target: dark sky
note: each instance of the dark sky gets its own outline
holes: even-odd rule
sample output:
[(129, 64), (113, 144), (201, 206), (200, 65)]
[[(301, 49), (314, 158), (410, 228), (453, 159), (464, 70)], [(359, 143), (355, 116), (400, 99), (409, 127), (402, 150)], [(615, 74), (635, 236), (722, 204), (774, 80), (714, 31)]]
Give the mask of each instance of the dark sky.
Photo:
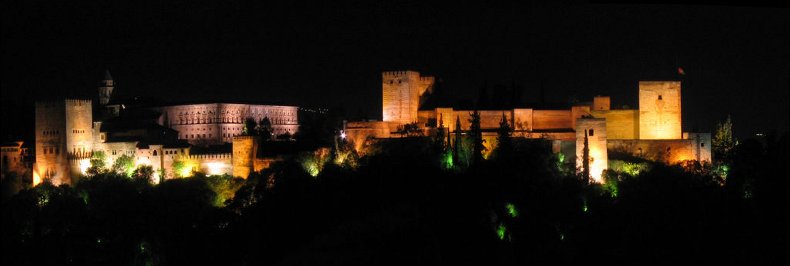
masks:
[[(757, 132), (787, 131), (790, 123), (790, 10), (759, 7), (589, 4), (494, 6), (462, 3), (435, 5), (414, 1), (345, 5), (327, 1), (321, 4), (270, 4), (265, 1), (191, 1), (115, 2), (111, 1), (3, 1), (2, 8), (2, 121), (4, 138), (32, 129), (32, 104), (35, 99), (66, 97), (96, 97), (96, 85), (106, 67), (111, 71), (117, 84), (115, 92), (118, 97), (145, 95), (176, 101), (238, 100), (336, 108), (341, 106), (351, 115), (365, 114), (379, 120), (381, 113), (380, 71), (412, 69), (440, 77), (446, 90), (463, 97), (474, 98), (482, 84), (519, 84), (525, 88), (525, 101), (536, 101), (540, 86), (545, 87), (549, 101), (589, 100), (594, 95), (611, 95), (614, 106), (637, 106), (638, 80), (683, 80), (683, 130), (711, 131), (714, 125), (731, 113), (737, 135), (744, 138)], [(686, 76), (677, 75), (677, 66), (685, 68)]]

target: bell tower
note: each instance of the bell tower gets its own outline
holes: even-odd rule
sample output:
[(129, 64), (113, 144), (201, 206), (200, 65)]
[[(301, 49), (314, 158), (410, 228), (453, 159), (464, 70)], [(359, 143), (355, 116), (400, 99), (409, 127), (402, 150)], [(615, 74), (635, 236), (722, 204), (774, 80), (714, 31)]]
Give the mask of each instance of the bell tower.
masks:
[(102, 105), (107, 105), (110, 100), (113, 90), (113, 80), (110, 74), (109, 70), (105, 70), (105, 75), (103, 80), (99, 82), (99, 86), (98, 90), (99, 94), (99, 103)]

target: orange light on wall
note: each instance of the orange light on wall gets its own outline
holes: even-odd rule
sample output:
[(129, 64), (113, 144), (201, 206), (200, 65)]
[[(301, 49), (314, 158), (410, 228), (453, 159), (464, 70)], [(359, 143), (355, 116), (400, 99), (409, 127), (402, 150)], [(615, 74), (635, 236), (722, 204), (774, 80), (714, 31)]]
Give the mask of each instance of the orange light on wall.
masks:
[(603, 184), (604, 182), (602, 175), (603, 170), (608, 168), (607, 164), (606, 155), (602, 151), (599, 146), (595, 145), (591, 145), (589, 153), (590, 155), (590, 175), (594, 182)]
[(42, 181), (40, 175), (39, 176), (38, 171), (34, 170), (33, 173), (32, 184), (34, 187), (41, 183)]

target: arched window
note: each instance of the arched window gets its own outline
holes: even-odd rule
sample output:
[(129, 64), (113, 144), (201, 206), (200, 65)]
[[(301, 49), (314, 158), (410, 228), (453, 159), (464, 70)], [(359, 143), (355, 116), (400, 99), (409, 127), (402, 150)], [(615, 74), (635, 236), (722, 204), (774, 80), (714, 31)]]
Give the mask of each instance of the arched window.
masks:
[(157, 151), (158, 150), (154, 150), (153, 152), (153, 156), (158, 156)]
[(658, 100), (662, 100), (662, 95), (659, 95), (658, 98)]
[(594, 136), (594, 129), (589, 129), (589, 136)]

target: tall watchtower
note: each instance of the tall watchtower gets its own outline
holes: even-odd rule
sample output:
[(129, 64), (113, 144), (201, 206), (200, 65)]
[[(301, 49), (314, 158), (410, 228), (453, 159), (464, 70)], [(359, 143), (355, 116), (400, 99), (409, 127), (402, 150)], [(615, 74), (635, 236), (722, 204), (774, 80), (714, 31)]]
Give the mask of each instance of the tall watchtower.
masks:
[(92, 123), (92, 100), (66, 99), (65, 100), (42, 102), (36, 102), (35, 111), (36, 160), (33, 173), (43, 179), (49, 179), (54, 184), (72, 184), (76, 183), (88, 164), (93, 150)]
[(420, 76), (420, 73), (415, 71), (391, 71), (382, 73), (383, 113), (383, 121), (388, 122), (396, 122), (400, 124), (406, 124), (418, 121), (418, 112), (420, 104), (420, 97), (427, 91), (431, 91), (434, 84), (434, 78), (429, 76)]
[(109, 70), (105, 70), (105, 75), (103, 80), (99, 82), (99, 86), (98, 90), (99, 94), (99, 103), (102, 105), (107, 105), (110, 100), (113, 90), (113, 79), (110, 74)]
[(681, 116), (681, 85), (680, 81), (639, 81), (639, 135), (640, 139), (682, 139)]

